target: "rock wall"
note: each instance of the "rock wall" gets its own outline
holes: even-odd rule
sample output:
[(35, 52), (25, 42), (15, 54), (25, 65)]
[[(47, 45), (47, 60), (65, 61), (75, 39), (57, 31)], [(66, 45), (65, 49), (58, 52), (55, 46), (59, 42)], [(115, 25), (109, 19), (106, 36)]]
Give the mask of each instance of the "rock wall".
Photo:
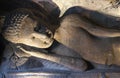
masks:
[(54, 2), (59, 6), (61, 11), (61, 15), (69, 8), (73, 6), (81, 6), (91, 10), (95, 10), (96, 11), (101, 12), (112, 15), (116, 16), (120, 16), (120, 0), (51, 0)]

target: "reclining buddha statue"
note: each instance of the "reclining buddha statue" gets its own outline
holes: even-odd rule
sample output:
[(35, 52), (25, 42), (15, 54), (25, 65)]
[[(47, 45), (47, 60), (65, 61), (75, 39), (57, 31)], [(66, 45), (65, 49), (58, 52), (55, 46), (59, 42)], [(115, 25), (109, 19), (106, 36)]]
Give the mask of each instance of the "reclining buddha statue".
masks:
[[(96, 18), (95, 19), (94, 14), (100, 14), (96, 12), (87, 10), (80, 7), (75, 7), (82, 11), (76, 13), (70, 10), (76, 8), (74, 7), (72, 8), (67, 11), (66, 12), (62, 17), (58, 17), (59, 15), (60, 14), (55, 15), (51, 15), (42, 7), (33, 2), (28, 0), (29, 1), (25, 0), (26, 4), (22, 4), (23, 0), (19, 1), (18, 0), (19, 6), (19, 7), (14, 6), (15, 8), (10, 10), (10, 11), (5, 12), (3, 19), (2, 17), (3, 22), (1, 22), (1, 34), (4, 39), (5, 43), (5, 48), (3, 52), (2, 60), (0, 66), (0, 77), (3, 78), (25, 78), (29, 77), (34, 78), (75, 78), (83, 76), (79, 73), (87, 72), (91, 72), (93, 70), (97, 72), (98, 71), (99, 73), (94, 74), (90, 77), (88, 73), (89, 78), (93, 78), (93, 77), (97, 78), (103, 76), (105, 76), (97, 69), (104, 69), (103, 72), (106, 71), (104, 70), (109, 71), (110, 68), (112, 72), (113, 71), (119, 71), (120, 61), (119, 57), (120, 55), (119, 49), (120, 31), (119, 29), (112, 27), (110, 27), (105, 24), (100, 25), (102, 20), (96, 21), (100, 18)], [(111, 17), (110, 19), (116, 20), (115, 19)], [(58, 12), (59, 14), (59, 10), (55, 10)], [(87, 73), (86, 75), (83, 77), (87, 77)], [(12, 1), (16, 3), (15, 0)], [(103, 17), (106, 15), (101, 15)], [(93, 17), (90, 16), (92, 15)], [(108, 18), (110, 17), (105, 17)], [(96, 70), (93, 69), (95, 68)]]

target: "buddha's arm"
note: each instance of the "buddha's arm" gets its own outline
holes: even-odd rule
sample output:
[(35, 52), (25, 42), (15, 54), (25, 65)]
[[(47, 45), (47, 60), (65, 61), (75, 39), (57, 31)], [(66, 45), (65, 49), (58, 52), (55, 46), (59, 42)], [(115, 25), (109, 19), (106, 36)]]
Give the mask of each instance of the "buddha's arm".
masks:
[(39, 58), (45, 59), (50, 61), (55, 62), (59, 64), (63, 65), (71, 69), (75, 70), (84, 71), (87, 67), (86, 62), (85, 64), (85, 60), (84, 62), (81, 58), (76, 58), (67, 56), (63, 56), (52, 54), (45, 53), (41, 52), (37, 51), (39, 52), (35, 51), (28, 51), (21, 47), (19, 47), (22, 51), (26, 53), (31, 55), (32, 56)]

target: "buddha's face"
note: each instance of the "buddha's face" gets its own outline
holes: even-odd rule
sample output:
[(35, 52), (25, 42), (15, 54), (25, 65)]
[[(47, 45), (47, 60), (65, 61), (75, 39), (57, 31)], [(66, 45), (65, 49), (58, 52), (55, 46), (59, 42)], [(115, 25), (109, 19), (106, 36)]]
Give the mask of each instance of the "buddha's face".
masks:
[[(18, 43), (19, 43), (19, 42), (24, 44), (27, 45), (40, 48), (47, 48), (51, 46), (53, 42), (53, 35), (51, 31), (47, 29), (44, 28), (46, 27), (41, 27), (38, 31), (40, 32), (35, 32), (35, 31), (30, 34), (25, 36), (26, 37), (22, 37)], [(24, 33), (23, 32), (23, 34), (24, 34)]]
[(3, 35), (5, 38), (7, 40), (13, 43), (20, 43), (30, 46), (41, 48), (47, 48), (51, 46), (53, 42), (53, 33), (48, 29), (47, 29), (45, 25), (39, 22), (39, 20), (37, 20), (37, 21), (31, 18), (30, 18), (26, 15), (27, 16), (21, 15), (16, 15), (12, 17), (9, 16), (9, 17), (5, 19), (7, 21), (3, 22), (6, 24), (3, 24), (7, 27), (6, 28), (4, 31)]

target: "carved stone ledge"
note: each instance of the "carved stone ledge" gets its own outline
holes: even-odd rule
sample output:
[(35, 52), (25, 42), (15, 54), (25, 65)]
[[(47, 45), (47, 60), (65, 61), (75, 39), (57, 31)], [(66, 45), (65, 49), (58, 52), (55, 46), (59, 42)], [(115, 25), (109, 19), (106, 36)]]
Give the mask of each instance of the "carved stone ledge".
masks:
[(28, 77), (35, 78), (119, 78), (120, 77), (120, 73), (54, 73), (40, 72), (28, 72), (24, 73), (10, 73), (5, 76), (7, 78), (30, 78)]

